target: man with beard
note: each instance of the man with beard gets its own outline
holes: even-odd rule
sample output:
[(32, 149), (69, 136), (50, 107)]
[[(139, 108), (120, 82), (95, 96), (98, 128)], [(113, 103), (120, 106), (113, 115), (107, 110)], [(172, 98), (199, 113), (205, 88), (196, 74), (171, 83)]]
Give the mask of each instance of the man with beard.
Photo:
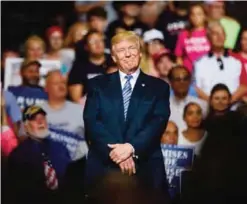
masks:
[(24, 127), (28, 138), (19, 145), (10, 155), (8, 163), (9, 179), (11, 196), (13, 200), (9, 203), (49, 203), (54, 201), (58, 192), (63, 187), (66, 169), (70, 161), (70, 157), (66, 148), (61, 144), (48, 139), (49, 133), (46, 117), (46, 113), (40, 106), (31, 106), (24, 109), (23, 115)]
[(7, 89), (16, 97), (17, 103), (23, 111), (27, 106), (42, 104), (46, 99), (47, 101), (47, 95), (44, 91), (42, 87), (39, 86), (40, 75), (39, 72), (41, 65), (38, 61), (24, 61), (21, 66), (20, 73), (22, 80), (22, 84), (18, 86), (11, 86)]

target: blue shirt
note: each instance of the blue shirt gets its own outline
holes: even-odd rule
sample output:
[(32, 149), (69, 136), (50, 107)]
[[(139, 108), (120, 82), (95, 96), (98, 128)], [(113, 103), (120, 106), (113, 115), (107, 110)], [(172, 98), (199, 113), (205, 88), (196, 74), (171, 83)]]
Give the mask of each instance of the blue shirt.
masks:
[(8, 88), (9, 91), (12, 92), (15, 97), (16, 97), (17, 103), (21, 109), (22, 110), (28, 106), (33, 105), (39, 105), (43, 103), (47, 100), (48, 97), (47, 94), (43, 89), (43, 88), (23, 86), (22, 85), (20, 86), (13, 86)]
[(4, 90), (3, 93), (6, 105), (6, 111), (8, 116), (10, 117), (11, 121), (11, 122), (15, 123), (22, 120), (22, 116), (21, 111), (18, 105), (15, 97), (11, 92), (7, 91)]

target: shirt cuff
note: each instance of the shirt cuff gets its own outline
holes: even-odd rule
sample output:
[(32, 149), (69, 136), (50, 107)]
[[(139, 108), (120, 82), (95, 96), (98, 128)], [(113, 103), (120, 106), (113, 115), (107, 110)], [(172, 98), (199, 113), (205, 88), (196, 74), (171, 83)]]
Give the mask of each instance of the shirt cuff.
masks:
[(135, 150), (133, 146), (133, 145), (130, 144), (130, 143), (126, 143), (129, 144), (132, 148), (132, 157), (138, 159), (138, 157), (139, 156), (135, 155)]

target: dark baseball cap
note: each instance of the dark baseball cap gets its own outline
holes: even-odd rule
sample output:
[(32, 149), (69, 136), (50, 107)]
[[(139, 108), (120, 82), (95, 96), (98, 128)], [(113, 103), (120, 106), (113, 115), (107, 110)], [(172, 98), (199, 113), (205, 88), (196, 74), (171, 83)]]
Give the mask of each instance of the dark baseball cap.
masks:
[(40, 68), (41, 67), (41, 63), (39, 61), (35, 60), (31, 61), (29, 60), (25, 60), (21, 65), (21, 70), (23, 70), (27, 68), (32, 65), (36, 65)]
[(41, 107), (36, 105), (31, 105), (33, 106), (29, 106), (24, 109), (23, 114), (23, 121), (29, 120), (33, 120), (37, 114), (41, 114), (46, 115), (46, 113)]

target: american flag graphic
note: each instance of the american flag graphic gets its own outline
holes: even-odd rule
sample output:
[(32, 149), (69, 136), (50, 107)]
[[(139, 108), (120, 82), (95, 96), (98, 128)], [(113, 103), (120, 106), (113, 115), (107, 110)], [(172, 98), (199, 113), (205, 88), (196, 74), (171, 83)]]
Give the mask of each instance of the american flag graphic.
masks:
[(58, 187), (58, 181), (55, 170), (52, 166), (51, 162), (49, 161), (51, 160), (46, 159), (43, 164), (44, 164), (44, 171), (46, 179), (46, 184), (48, 188), (52, 190), (56, 190)]

